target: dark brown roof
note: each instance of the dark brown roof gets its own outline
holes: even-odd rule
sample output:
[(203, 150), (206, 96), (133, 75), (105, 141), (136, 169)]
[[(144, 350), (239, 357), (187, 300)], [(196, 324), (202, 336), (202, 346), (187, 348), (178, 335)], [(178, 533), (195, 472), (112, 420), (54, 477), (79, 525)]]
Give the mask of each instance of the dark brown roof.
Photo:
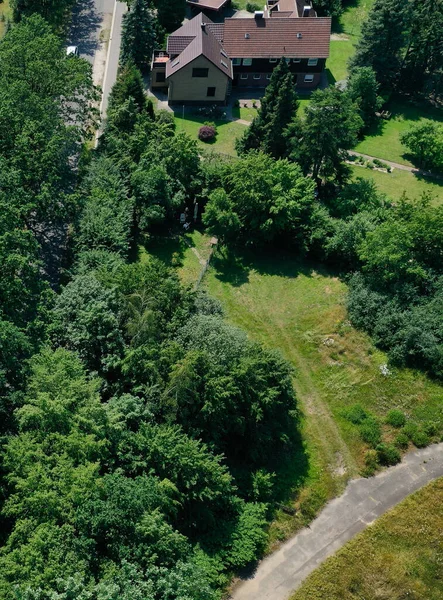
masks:
[(214, 25), (208, 18), (200, 12), (196, 17), (191, 20), (186, 22), (183, 26), (169, 36), (168, 41), (167, 49), (170, 54), (177, 54), (171, 48), (182, 48), (179, 55), (169, 61), (166, 65), (166, 77), (169, 77), (200, 56), (203, 56), (211, 62), (221, 71), (232, 79), (232, 62), (223, 48), (220, 42), (211, 30), (211, 26)]
[(230, 0), (187, 0), (188, 4), (205, 9), (215, 10), (219, 10)]
[(288, 58), (327, 58), (329, 54), (331, 27), (331, 18), (285, 18), (271, 17), (273, 18), (256, 19), (252, 18), (226, 19), (224, 23), (224, 30), (223, 45), (228, 55), (232, 58), (278, 58), (284, 56)]

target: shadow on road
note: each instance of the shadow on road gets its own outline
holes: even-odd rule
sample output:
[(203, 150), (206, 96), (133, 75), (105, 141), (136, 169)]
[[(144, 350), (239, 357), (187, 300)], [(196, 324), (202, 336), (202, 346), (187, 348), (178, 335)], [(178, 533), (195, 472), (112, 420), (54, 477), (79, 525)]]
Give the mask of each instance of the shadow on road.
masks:
[(84, 0), (80, 3), (77, 3), (73, 11), (72, 21), (68, 39), (68, 45), (75, 45), (79, 47), (80, 54), (86, 57), (93, 58), (99, 43), (99, 37), (98, 33), (103, 15), (98, 11), (94, 0)]

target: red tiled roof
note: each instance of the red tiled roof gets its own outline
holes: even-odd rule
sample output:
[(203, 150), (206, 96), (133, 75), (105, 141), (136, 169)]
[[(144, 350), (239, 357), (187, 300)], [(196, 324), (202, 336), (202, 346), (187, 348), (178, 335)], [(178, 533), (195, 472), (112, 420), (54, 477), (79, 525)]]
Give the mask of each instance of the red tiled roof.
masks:
[(255, 18), (225, 19), (224, 26), (223, 47), (231, 58), (279, 58), (283, 56), (289, 58), (327, 58), (329, 54), (331, 27), (331, 18), (285, 18), (271, 17), (273, 18), (253, 19)]
[[(197, 58), (202, 55), (206, 58), (225, 74), (232, 79), (232, 62), (223, 48), (220, 42), (211, 30), (211, 26), (215, 25), (205, 16), (201, 12), (193, 19), (188, 21), (180, 28), (169, 36), (167, 48), (170, 54), (177, 54), (171, 48), (179, 48), (183, 47), (178, 56), (167, 62), (166, 67), (166, 77), (172, 75)], [(215, 31), (220, 31), (216, 27)]]
[(196, 7), (204, 8), (212, 10), (219, 10), (230, 0), (187, 0), (188, 3)]

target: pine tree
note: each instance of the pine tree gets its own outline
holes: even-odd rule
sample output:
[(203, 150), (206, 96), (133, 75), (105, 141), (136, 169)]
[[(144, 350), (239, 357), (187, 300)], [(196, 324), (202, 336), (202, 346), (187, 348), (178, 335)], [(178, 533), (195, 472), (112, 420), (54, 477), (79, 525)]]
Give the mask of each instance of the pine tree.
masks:
[(434, 0), (413, 0), (410, 7), (411, 17), (411, 23), (402, 66), (400, 86), (404, 91), (423, 91), (426, 87), (430, 91), (438, 94), (443, 86), (443, 2)]
[(357, 46), (356, 54), (351, 61), (351, 67), (372, 67), (376, 74), (378, 82), (385, 88), (391, 87), (398, 78), (402, 60), (402, 50), (404, 46), (410, 15), (409, 3), (404, 0), (376, 0), (368, 19), (363, 25), (361, 38)]
[(260, 150), (276, 158), (280, 158), (286, 154), (286, 139), (283, 134), (285, 130), (296, 114), (298, 105), (293, 78), (285, 58), (283, 58), (274, 70), (264, 96), (261, 102), (261, 107), (251, 125), (245, 133), (238, 141), (236, 145), (237, 152), (241, 154), (254, 149)]
[(134, 0), (130, 11), (125, 15), (122, 30), (122, 42), (121, 59), (123, 64), (128, 63), (134, 63), (141, 71), (146, 70), (149, 66), (156, 41), (155, 28), (155, 20), (149, 8), (146, 0)]

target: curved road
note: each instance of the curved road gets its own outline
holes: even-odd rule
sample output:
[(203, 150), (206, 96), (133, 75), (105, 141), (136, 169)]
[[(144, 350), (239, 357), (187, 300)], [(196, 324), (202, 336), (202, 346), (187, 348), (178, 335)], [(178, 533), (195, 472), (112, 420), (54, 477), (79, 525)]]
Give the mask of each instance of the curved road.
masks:
[(415, 491), (436, 478), (443, 476), (443, 442), (407, 454), (402, 463), (390, 468), (376, 476), (368, 479), (355, 479), (349, 483), (343, 495), (330, 502), (308, 528), (304, 529), (259, 564), (258, 568), (252, 577), (238, 585), (230, 597), (234, 600), (287, 600), (303, 581), (316, 567), (377, 518)]

